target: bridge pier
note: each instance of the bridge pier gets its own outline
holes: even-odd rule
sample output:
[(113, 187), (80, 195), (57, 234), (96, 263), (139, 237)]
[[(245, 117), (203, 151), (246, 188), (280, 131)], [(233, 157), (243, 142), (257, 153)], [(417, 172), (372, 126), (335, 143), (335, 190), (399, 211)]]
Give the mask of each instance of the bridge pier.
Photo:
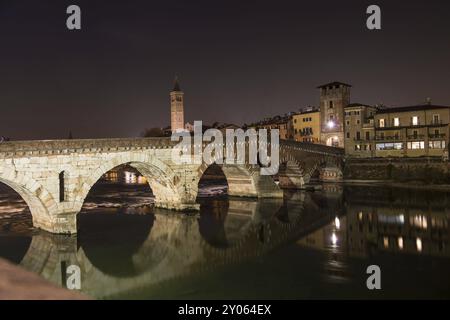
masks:
[(339, 182), (343, 180), (343, 174), (341, 169), (337, 167), (333, 166), (328, 166), (326, 167), (321, 169), (320, 172), (320, 180), (324, 182)]
[(194, 202), (190, 202), (172, 201), (169, 202), (167, 201), (155, 199), (155, 207), (159, 208), (164, 209), (179, 211), (196, 211), (200, 210), (200, 205)]
[(58, 234), (77, 234), (77, 223), (76, 217), (78, 212), (71, 212), (69, 213), (65, 213), (53, 215), (42, 216), (42, 215), (38, 216), (34, 215), (32, 217), (34, 227), (51, 233)]

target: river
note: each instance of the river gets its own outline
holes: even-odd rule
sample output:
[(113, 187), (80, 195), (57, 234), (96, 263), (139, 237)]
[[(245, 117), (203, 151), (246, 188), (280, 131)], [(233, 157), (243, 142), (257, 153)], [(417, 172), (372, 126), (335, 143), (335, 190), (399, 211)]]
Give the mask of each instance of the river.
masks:
[[(75, 236), (54, 235), (33, 229), (31, 216), (26, 205), (15, 192), (3, 185), (0, 189), (0, 256), (34, 272), (60, 286), (66, 287), (71, 276), (68, 267), (73, 266), (79, 271), (81, 292), (98, 299), (343, 299), (450, 298), (450, 231), (449, 192), (416, 190), (394, 187), (365, 186), (330, 184), (321, 186), (320, 190), (286, 192), (283, 200), (229, 198), (226, 194), (226, 186), (207, 182), (202, 185), (198, 200), (201, 204), (200, 213), (185, 214), (154, 208), (151, 192), (145, 184), (97, 183), (91, 192), (78, 218), (79, 233)], [(366, 285), (367, 269), (371, 265), (379, 265), (381, 273), (381, 290), (369, 290)]]

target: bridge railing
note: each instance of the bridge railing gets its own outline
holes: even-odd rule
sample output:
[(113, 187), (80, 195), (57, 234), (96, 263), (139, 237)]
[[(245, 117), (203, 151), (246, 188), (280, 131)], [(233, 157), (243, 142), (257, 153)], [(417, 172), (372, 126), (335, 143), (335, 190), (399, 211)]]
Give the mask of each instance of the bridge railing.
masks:
[[(175, 141), (173, 142), (170, 137), (153, 137), (151, 138), (116, 138), (94, 139), (77, 139), (55, 140), (40, 140), (18, 141), (9, 141), (0, 143), (0, 153), (31, 153), (35, 152), (39, 153), (68, 151), (103, 150), (129, 150), (133, 149), (166, 148), (171, 148), (179, 143)], [(317, 144), (287, 140), (280, 140), (280, 146), (296, 148), (306, 151), (317, 153), (341, 156), (344, 154), (344, 149)], [(202, 142), (203, 148), (210, 142)]]
[(169, 148), (177, 144), (176, 142), (172, 142), (169, 137), (159, 137), (155, 138), (118, 138), (96, 139), (78, 139), (56, 140), (40, 140), (18, 141), (10, 141), (0, 143), (0, 153), (34, 152), (56, 151), (71, 150), (107, 149), (117, 149), (122, 150), (146, 148)]
[(344, 148), (341, 148), (312, 143), (304, 142), (299, 142), (291, 140), (280, 140), (280, 145), (295, 148), (299, 148), (302, 150), (319, 153), (322, 153), (339, 156), (343, 156), (344, 154)]

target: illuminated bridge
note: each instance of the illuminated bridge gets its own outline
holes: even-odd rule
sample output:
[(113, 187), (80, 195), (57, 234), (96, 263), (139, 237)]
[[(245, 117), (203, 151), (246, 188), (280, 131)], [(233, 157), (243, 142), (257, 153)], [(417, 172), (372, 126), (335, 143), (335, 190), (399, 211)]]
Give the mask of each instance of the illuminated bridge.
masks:
[[(198, 183), (208, 166), (204, 163), (200, 164), (177, 164), (172, 161), (172, 150), (177, 143), (167, 138), (133, 138), (129, 139), (93, 139), (71, 140), (21, 141), (4, 142), (0, 144), (0, 182), (6, 184), (20, 194), (30, 208), (34, 226), (53, 233), (76, 233), (76, 219), (90, 190), (103, 175), (115, 167), (125, 164), (135, 168), (147, 179), (155, 197), (155, 207), (177, 210), (196, 210), (200, 207), (196, 202), (198, 190)], [(260, 167), (256, 165), (222, 165), (222, 170), (228, 182), (228, 195), (233, 196), (264, 198), (279, 198), (283, 196), (281, 188), (303, 188), (315, 173), (322, 179), (335, 180), (342, 178), (341, 168), (343, 149), (298, 142), (280, 141), (280, 165), (278, 173), (279, 184), (270, 176), (260, 174)]]

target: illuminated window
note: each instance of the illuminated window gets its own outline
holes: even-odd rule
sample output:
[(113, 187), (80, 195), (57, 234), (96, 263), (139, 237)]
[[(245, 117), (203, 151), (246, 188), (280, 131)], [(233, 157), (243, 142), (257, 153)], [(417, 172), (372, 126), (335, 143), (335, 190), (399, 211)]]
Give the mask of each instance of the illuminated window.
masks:
[(384, 236), (383, 241), (384, 248), (388, 248), (389, 246), (389, 238), (387, 237), (385, 237)]
[(440, 115), (438, 114), (434, 114), (433, 117), (433, 124), (439, 124), (440, 120)]
[(393, 119), (393, 123), (395, 127), (401, 126), (400, 125), (400, 121), (398, 117), (397, 117)]
[(413, 116), (412, 119), (412, 125), (417, 125), (419, 124), (419, 120), (418, 116)]
[(410, 225), (423, 229), (427, 229), (427, 219), (425, 216), (421, 215), (410, 216)]
[(418, 252), (421, 252), (423, 248), (422, 246), (422, 242), (421, 238), (417, 238), (416, 241), (416, 248)]
[(424, 141), (416, 141), (414, 142), (408, 142), (407, 145), (408, 149), (413, 149), (411, 150), (420, 149), (424, 149)]
[(403, 148), (403, 143), (377, 143), (376, 145), (376, 149), (379, 150), (402, 150)]
[(429, 148), (432, 149), (445, 149), (445, 142), (444, 140), (442, 141), (429, 141)]
[(379, 127), (385, 127), (385, 119), (379, 119)]
[(396, 242), (398, 242), (398, 246), (401, 251), (404, 247), (403, 237), (402, 239), (402, 237), (398, 237), (398, 241)]

